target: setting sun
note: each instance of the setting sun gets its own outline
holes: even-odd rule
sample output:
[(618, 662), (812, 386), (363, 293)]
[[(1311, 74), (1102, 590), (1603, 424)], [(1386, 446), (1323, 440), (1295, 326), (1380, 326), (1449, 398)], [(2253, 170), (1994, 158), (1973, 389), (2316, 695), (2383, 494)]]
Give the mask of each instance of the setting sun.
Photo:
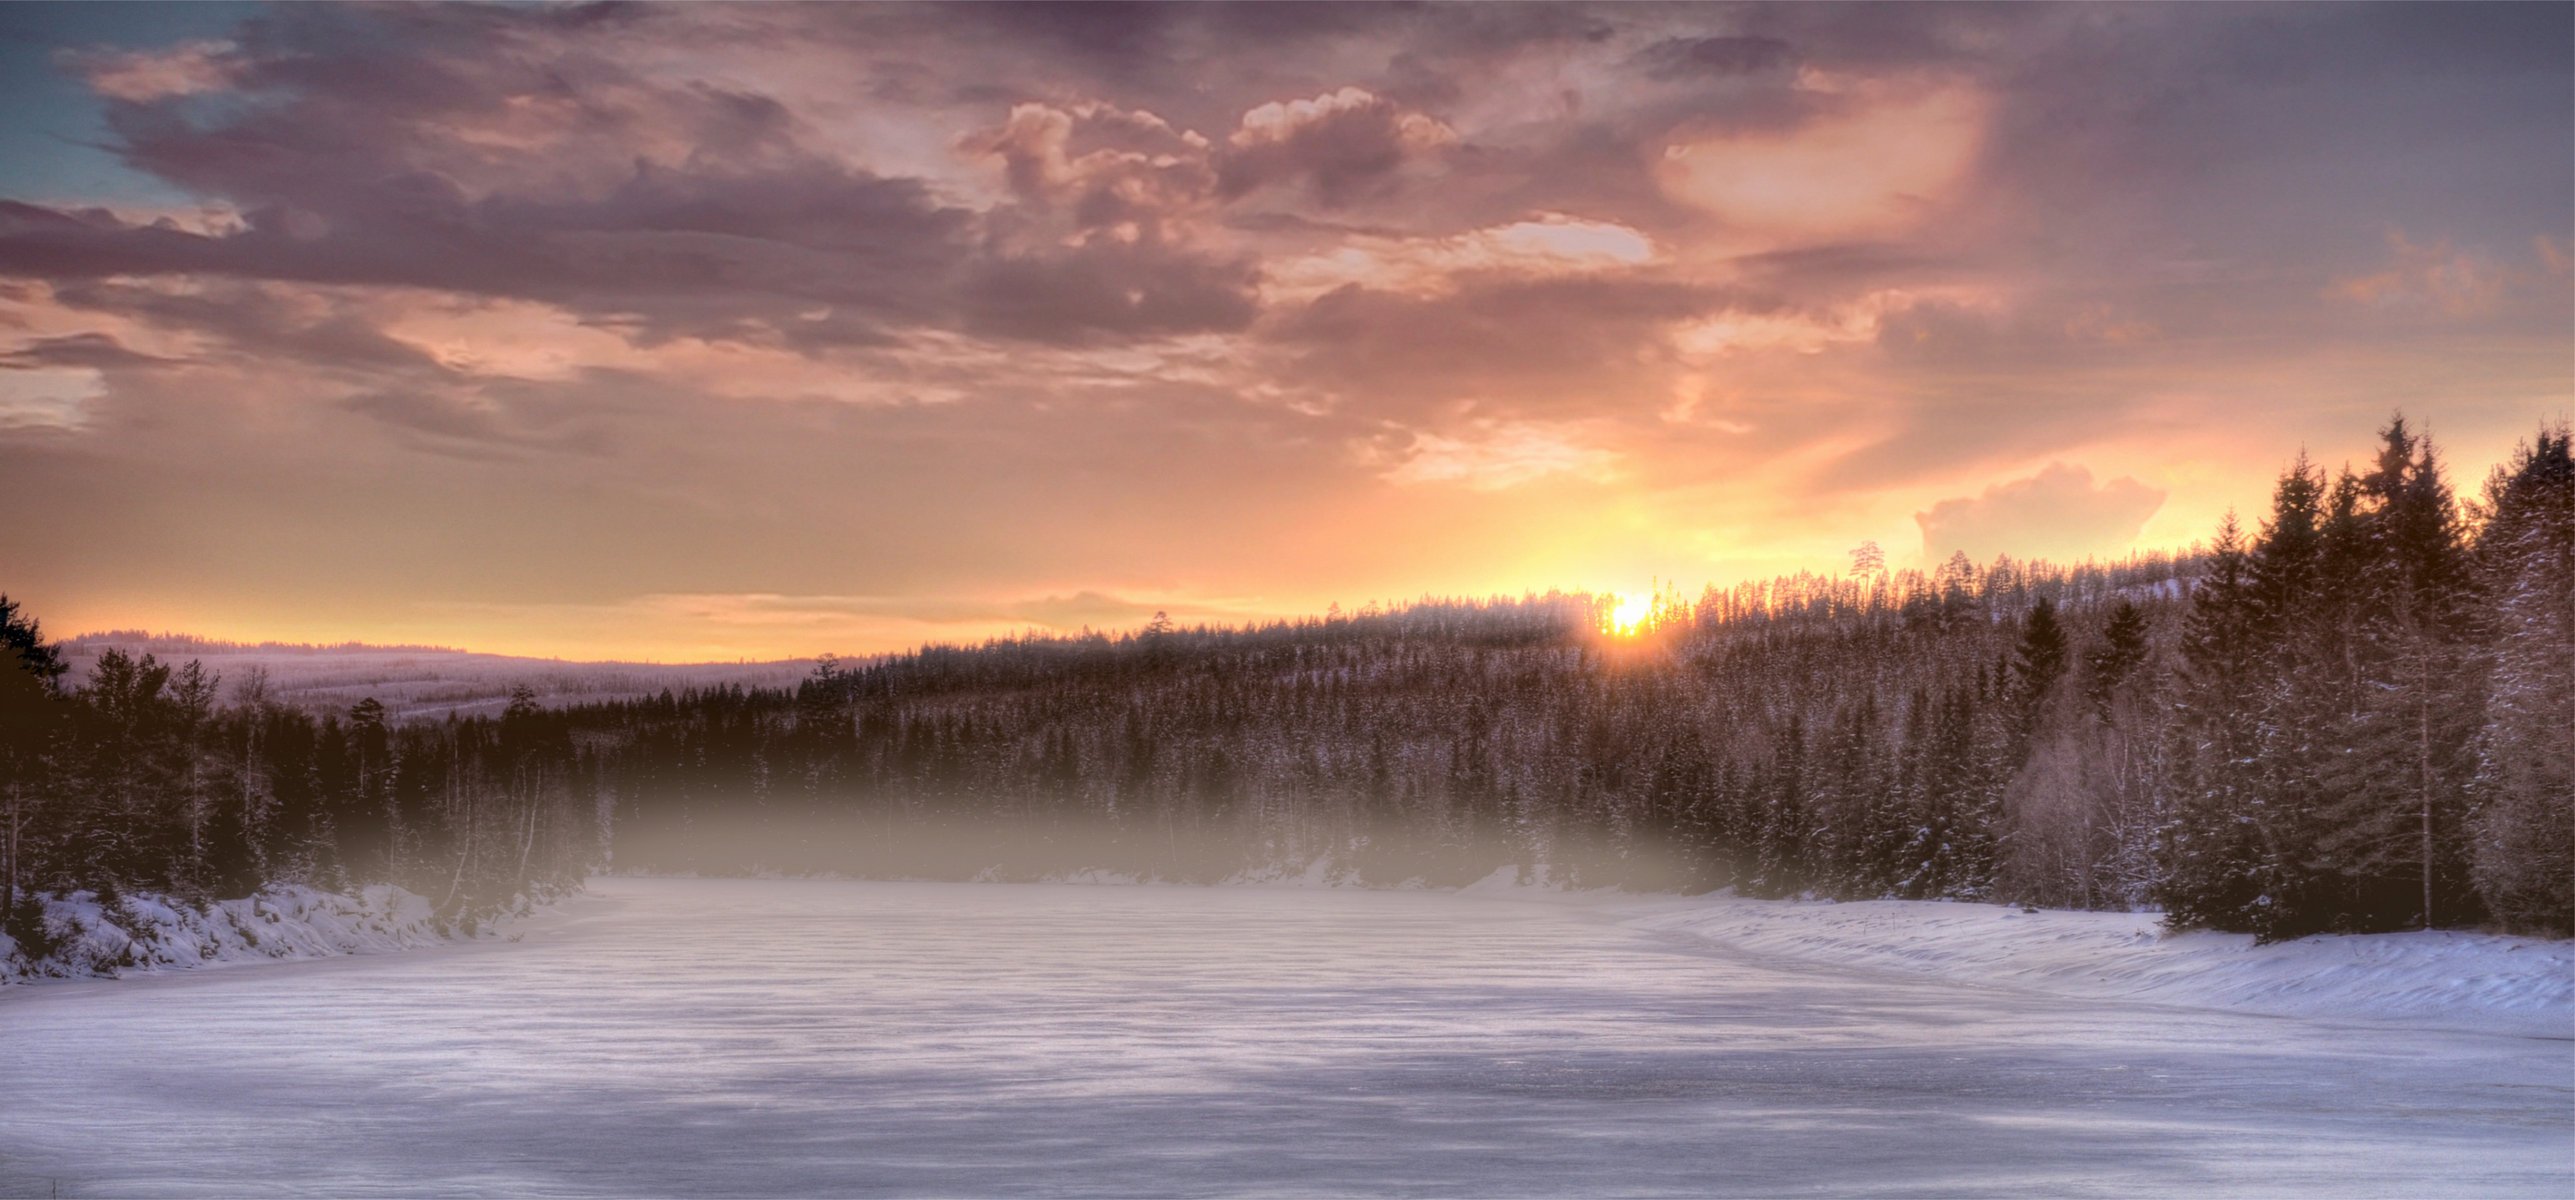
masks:
[(1653, 614), (1654, 602), (1651, 594), (1614, 595), (1609, 624), (1609, 631), (1620, 636), (1632, 636), (1642, 631)]

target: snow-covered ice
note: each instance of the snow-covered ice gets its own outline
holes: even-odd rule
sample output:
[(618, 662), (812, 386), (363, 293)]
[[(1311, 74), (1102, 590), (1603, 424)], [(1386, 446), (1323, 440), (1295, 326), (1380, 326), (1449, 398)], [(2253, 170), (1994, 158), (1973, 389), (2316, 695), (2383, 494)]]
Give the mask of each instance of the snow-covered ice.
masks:
[(2165, 932), (2158, 914), (2034, 911), (2008, 906), (1938, 902), (1801, 903), (1710, 897), (1633, 905), (1622, 910), (1634, 925), (1712, 939), (1737, 952), (2083, 997), (2188, 1005), (2258, 1013), (2393, 1022), (2409, 1026), (2575, 1038), (2575, 942), (2440, 931), (2308, 938), (2260, 947), (2250, 935)]
[[(382, 955), (0, 989), (0, 1195), (441, 1195), (1164, 1194), (2563, 1195), (2575, 1190), (2575, 1041), (2510, 1022), (2455, 1021), (2346, 999), (2290, 1017), (2197, 1007), (2246, 997), (2113, 983), (2000, 958), (1952, 971), (1937, 953), (1898, 963), (1907, 915), (1836, 906), (1304, 889), (609, 879), (497, 939)], [(1967, 906), (1904, 906), (1967, 958), (2050, 923)], [(2043, 958), (2072, 963), (2092, 953), (2070, 930)]]

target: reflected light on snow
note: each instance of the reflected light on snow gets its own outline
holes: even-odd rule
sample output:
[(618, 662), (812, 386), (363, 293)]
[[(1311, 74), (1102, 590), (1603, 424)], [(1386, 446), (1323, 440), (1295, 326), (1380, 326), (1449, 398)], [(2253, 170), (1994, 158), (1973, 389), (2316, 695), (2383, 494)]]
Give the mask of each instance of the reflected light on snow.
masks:
[(2450, 1034), (2356, 1039), (2342, 1026), (2040, 996), (1803, 965), (1622, 924), (1623, 900), (1528, 893), (614, 879), (517, 929), (523, 941), (0, 992), (0, 1194), (293, 1195), (1550, 1194), (1960, 1193), (2057, 1196), (2094, 1187), (2129, 1193), (2432, 1194), (2472, 1177), (2486, 1194), (2542, 1194), (2563, 1183), (2566, 1053), (2550, 1042)]

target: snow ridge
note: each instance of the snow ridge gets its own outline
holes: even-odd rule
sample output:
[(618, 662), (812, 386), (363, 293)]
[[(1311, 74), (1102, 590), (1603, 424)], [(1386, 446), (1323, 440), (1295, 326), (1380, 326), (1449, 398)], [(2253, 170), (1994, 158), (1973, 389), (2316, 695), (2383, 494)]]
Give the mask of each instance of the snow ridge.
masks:
[(2249, 935), (2166, 931), (2158, 914), (2035, 910), (1988, 904), (1932, 901), (1804, 902), (1707, 897), (1622, 907), (1621, 918), (1633, 927), (1681, 934), (1733, 950), (1842, 968), (1893, 972), (1976, 985), (1999, 985), (2062, 997), (2109, 999), (2288, 1016), (2398, 1023), (2411, 1026), (2545, 1037), (2575, 1037), (2575, 942), (2445, 931), (2316, 936), (2261, 946)]

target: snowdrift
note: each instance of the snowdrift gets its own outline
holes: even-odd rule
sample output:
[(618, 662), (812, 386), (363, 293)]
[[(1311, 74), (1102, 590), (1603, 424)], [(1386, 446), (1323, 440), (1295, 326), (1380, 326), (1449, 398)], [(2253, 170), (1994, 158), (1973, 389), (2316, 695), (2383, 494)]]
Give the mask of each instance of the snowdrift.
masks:
[(2012, 987), (2053, 995), (2536, 1036), (2575, 1037), (2575, 943), (2444, 931), (2314, 937), (2262, 946), (2249, 935), (2166, 932), (2157, 914), (2075, 912), (1939, 901), (1803, 902), (1709, 897), (1617, 907), (1621, 922), (1634, 927), (1685, 935), (1731, 951), (1830, 967), (1925, 976), (1962, 984)]
[(248, 898), (194, 905), (154, 895), (128, 894), (110, 905), (88, 890), (44, 898), (46, 923), (59, 944), (43, 957), (28, 962), (13, 939), (0, 934), (0, 984), (38, 978), (99, 977), (237, 961), (309, 958), (390, 951), (440, 943), (467, 932), (437, 917), (428, 899), (392, 885), (373, 885), (352, 896), (298, 885), (274, 886)]

